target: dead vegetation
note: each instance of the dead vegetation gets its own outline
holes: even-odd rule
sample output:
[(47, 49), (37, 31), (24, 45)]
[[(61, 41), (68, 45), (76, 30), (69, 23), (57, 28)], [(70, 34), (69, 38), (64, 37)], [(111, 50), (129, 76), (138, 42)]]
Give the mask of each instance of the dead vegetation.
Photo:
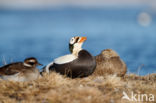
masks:
[[(0, 80), (0, 103), (156, 103), (156, 78), (156, 74), (152, 74), (145, 76), (140, 76), (133, 74), (127, 74), (125, 75), (127, 69), (124, 62), (119, 58), (115, 51), (111, 50), (112, 49), (107, 49), (102, 52), (102, 54), (97, 56), (96, 59), (99, 64), (97, 66), (96, 70), (91, 76), (84, 78), (71, 79), (54, 72), (49, 75), (44, 73), (43, 77), (39, 78), (38, 80), (27, 82), (16, 82), (6, 81)], [(136, 102), (138, 101), (129, 101), (125, 99), (122, 99), (123, 95), (123, 92), (126, 92), (129, 97), (131, 97), (131, 92), (134, 92), (136, 94), (153, 94), (155, 97), (155, 101), (154, 102), (144, 101)], [(113, 57), (118, 58), (118, 59), (114, 61)], [(105, 64), (108, 63), (110, 68), (105, 67), (109, 67)], [(121, 76), (118, 74), (122, 73), (123, 75)], [(120, 76), (121, 77), (117, 77), (116, 75)], [(116, 64), (120, 64), (121, 65), (116, 65)], [(122, 62), (120, 63), (117, 62)]]
[(134, 74), (126, 74), (124, 78), (118, 77), (114, 75), (101, 76), (95, 75), (85, 78), (71, 79), (56, 73), (51, 73), (50, 75), (44, 74), (45, 75), (41, 78), (35, 81), (27, 82), (17, 82), (5, 81), (1, 80), (0, 83), (0, 103), (133, 103), (132, 101), (124, 100), (122, 98), (123, 94), (123, 90), (124, 91), (130, 95), (131, 92), (138, 93), (143, 93), (152, 94), (156, 96), (156, 74), (152, 74), (147, 76), (138, 76)]

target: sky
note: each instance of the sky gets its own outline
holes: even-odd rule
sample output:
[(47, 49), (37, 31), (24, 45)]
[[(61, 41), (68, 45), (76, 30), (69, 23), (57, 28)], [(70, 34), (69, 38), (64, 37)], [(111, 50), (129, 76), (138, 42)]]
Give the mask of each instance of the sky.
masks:
[(125, 6), (129, 5), (131, 6), (144, 5), (148, 5), (152, 7), (155, 7), (156, 5), (156, 0), (0, 0), (0, 7), (3, 8), (42, 8), (51, 7), (68, 6), (74, 6), (89, 7), (93, 7), (110, 6), (118, 6), (122, 5), (122, 6), (126, 5)]

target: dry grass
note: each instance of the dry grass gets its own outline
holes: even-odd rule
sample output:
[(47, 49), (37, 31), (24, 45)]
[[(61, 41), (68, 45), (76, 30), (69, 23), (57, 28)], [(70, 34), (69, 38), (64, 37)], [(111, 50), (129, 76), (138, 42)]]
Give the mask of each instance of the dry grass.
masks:
[(148, 76), (142, 77), (132, 74), (126, 74), (124, 78), (118, 77), (114, 75), (102, 76), (93, 75), (89, 77), (80, 79), (70, 79), (56, 73), (51, 73), (50, 75), (44, 74), (44, 76), (36, 81), (19, 83), (20, 82), (10, 82), (1, 80), (0, 83), (0, 103), (133, 103), (126, 100), (122, 100), (122, 92), (124, 91), (127, 93), (131, 93), (132, 90), (135, 93), (147, 93), (147, 94), (151, 93), (155, 95), (156, 97), (156, 75), (154, 74)]

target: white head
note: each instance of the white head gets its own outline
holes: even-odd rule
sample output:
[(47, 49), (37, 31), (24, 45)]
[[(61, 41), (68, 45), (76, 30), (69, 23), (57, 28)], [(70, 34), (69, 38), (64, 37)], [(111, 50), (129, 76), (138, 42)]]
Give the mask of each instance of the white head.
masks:
[(85, 40), (86, 42), (87, 38), (88, 37), (72, 37), (70, 40), (69, 45), (69, 49), (71, 53), (77, 56), (79, 51), (82, 50), (82, 46)]

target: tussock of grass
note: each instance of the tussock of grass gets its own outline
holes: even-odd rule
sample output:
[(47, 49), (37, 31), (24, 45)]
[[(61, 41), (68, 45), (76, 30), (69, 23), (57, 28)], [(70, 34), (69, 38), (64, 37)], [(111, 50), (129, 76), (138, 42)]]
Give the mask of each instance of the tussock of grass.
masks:
[(124, 91), (130, 94), (132, 90), (135, 93), (147, 93), (147, 94), (151, 93), (155, 95), (156, 97), (156, 75), (152, 74), (147, 76), (143, 76), (143, 77), (132, 74), (126, 74), (124, 78), (118, 77), (114, 75), (101, 76), (95, 75), (85, 78), (71, 79), (56, 73), (51, 73), (50, 75), (44, 74), (45, 75), (41, 78), (35, 81), (25, 82), (17, 82), (5, 81), (1, 80), (0, 83), (0, 103), (18, 103), (16, 102), (25, 103), (133, 103), (126, 100), (122, 100), (122, 92)]

